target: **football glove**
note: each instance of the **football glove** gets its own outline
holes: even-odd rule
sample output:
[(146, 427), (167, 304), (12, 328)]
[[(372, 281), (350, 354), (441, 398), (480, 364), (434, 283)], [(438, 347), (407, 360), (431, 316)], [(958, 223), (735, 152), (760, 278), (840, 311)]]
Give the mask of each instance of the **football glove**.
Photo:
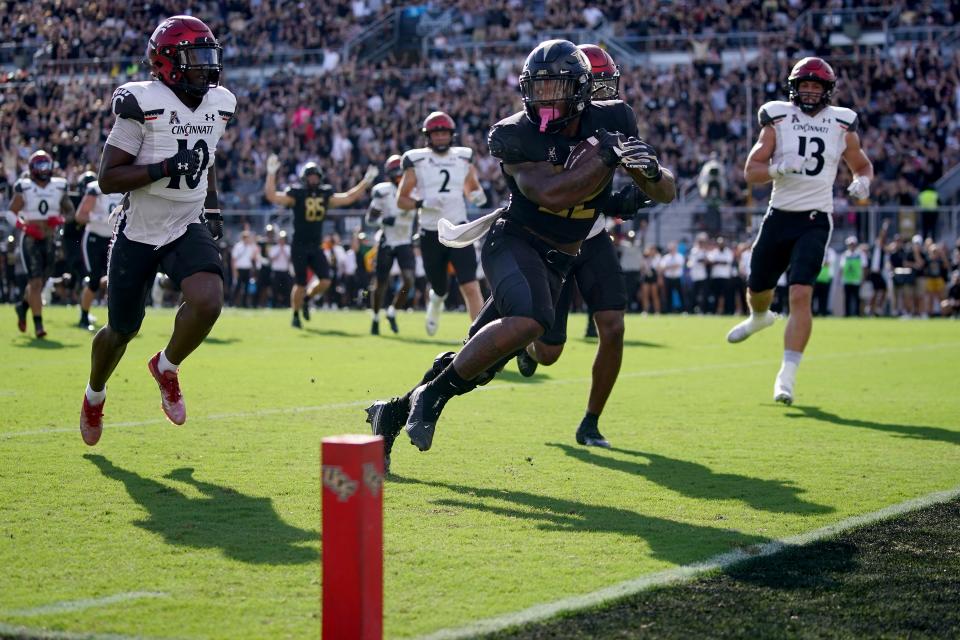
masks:
[(630, 137), (623, 142), (621, 148), (621, 163), (625, 168), (638, 170), (648, 181), (658, 181), (662, 175), (662, 171), (657, 158), (657, 153), (654, 147), (639, 138)]
[(266, 161), (266, 172), (271, 175), (275, 175), (279, 171), (281, 164), (280, 160), (277, 154), (270, 154)]
[(787, 174), (794, 174), (801, 173), (805, 162), (805, 158), (798, 156), (792, 156), (786, 158), (775, 164), (771, 164), (768, 170), (770, 177), (775, 179), (783, 176)]
[(379, 171), (377, 167), (371, 164), (366, 170), (362, 181), (369, 184), (373, 182), (379, 173)]
[(201, 156), (199, 151), (192, 149), (183, 149), (172, 156), (159, 162), (148, 165), (148, 174), (153, 181), (159, 180), (165, 177), (169, 177), (191, 175), (197, 174), (200, 168)]
[(863, 200), (868, 199), (871, 180), (866, 176), (856, 176), (849, 186), (847, 190), (851, 197), (856, 200)]
[(621, 161), (622, 148), (621, 147), (625, 137), (617, 131), (612, 133), (600, 127), (594, 134), (598, 141), (599, 150), (598, 151), (599, 156), (607, 167), (613, 168), (619, 165)]
[(638, 187), (634, 183), (626, 184), (620, 191), (612, 193), (603, 212), (607, 215), (625, 220), (631, 220), (636, 216), (640, 209), (647, 208), (655, 205), (655, 202), (651, 199)]
[(212, 235), (214, 240), (218, 240), (222, 238), (224, 233), (224, 226), (222, 214), (220, 209), (207, 209), (205, 208), (203, 212), (206, 226)]

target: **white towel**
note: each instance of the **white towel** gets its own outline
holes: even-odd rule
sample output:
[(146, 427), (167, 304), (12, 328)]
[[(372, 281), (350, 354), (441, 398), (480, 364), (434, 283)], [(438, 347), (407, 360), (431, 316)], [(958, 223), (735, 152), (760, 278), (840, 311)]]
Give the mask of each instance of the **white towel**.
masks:
[(443, 218), (438, 219), (438, 238), (443, 245), (453, 248), (460, 248), (469, 246), (484, 236), (499, 216), (503, 213), (504, 209), (500, 208), (471, 222), (455, 225)]

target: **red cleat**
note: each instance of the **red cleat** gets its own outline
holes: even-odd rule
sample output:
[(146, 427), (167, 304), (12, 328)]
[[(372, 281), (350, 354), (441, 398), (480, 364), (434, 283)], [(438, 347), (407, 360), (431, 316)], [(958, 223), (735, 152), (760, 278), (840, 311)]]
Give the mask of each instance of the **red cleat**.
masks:
[(15, 307), (18, 322), (17, 323), (18, 329), (21, 333), (25, 333), (27, 330), (27, 315), (26, 308), (20, 304), (16, 304)]
[(178, 374), (174, 372), (160, 372), (159, 367), (160, 351), (148, 361), (148, 368), (157, 382), (161, 392), (161, 406), (168, 419), (175, 425), (183, 425), (186, 419), (186, 411), (178, 380)]
[(37, 339), (42, 339), (46, 337), (47, 333), (44, 328), (41, 327), (37, 329), (35, 334)]
[(80, 419), (80, 430), (83, 441), (90, 446), (96, 445), (102, 435), (102, 426), (103, 408), (106, 400), (97, 405), (91, 405), (85, 395), (84, 395)]

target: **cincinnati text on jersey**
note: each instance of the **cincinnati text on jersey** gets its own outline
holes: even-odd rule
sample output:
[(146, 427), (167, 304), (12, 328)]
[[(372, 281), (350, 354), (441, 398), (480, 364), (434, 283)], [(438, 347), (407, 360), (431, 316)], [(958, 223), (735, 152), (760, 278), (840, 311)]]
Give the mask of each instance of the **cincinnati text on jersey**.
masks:
[(208, 135), (213, 133), (213, 125), (198, 125), (189, 124), (185, 125), (171, 126), (171, 134), (176, 136), (201, 135)]

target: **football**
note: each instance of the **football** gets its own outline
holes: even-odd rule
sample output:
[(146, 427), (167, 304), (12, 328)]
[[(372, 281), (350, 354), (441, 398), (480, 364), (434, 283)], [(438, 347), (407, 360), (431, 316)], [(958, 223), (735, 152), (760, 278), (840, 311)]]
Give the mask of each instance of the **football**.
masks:
[(570, 152), (564, 164), (564, 169), (572, 169), (586, 159), (596, 157), (599, 151), (599, 141), (594, 136), (590, 136), (576, 145)]

